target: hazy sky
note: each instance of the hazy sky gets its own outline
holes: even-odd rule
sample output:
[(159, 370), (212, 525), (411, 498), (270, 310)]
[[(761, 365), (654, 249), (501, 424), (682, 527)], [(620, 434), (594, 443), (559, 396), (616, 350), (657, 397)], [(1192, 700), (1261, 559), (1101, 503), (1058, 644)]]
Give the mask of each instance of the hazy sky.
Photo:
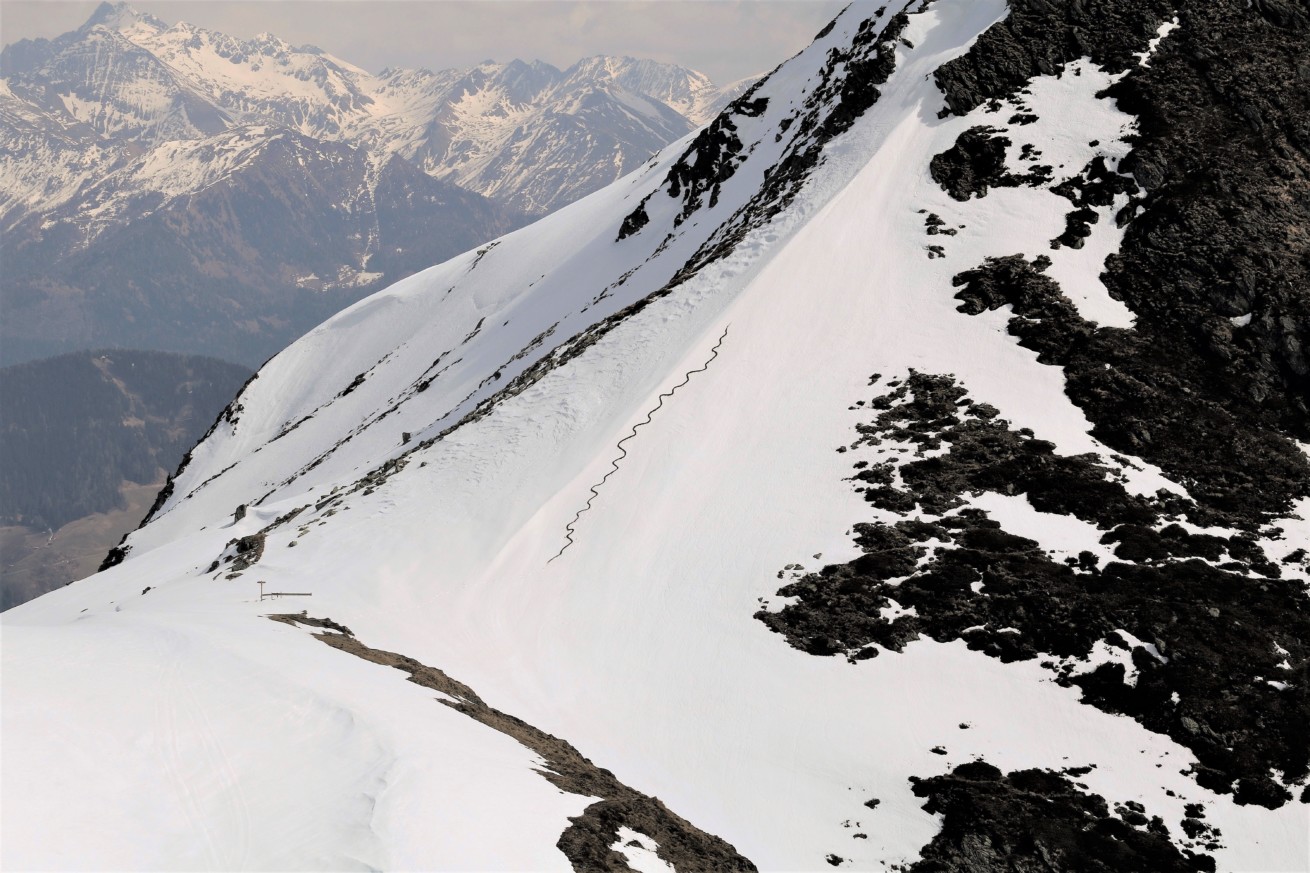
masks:
[[(247, 38), (266, 30), (293, 44), (310, 43), (374, 72), (388, 66), (465, 67), (484, 60), (541, 59), (561, 67), (593, 54), (629, 55), (676, 63), (703, 71), (721, 84), (768, 70), (809, 43), (816, 32), (845, 5), (845, 0), (188, 0), (144, 0), (130, 4), (171, 24), (180, 20)], [(51, 37), (80, 26), (98, 6), (97, 0), (0, 0), (0, 40), (7, 44), (22, 38)]]

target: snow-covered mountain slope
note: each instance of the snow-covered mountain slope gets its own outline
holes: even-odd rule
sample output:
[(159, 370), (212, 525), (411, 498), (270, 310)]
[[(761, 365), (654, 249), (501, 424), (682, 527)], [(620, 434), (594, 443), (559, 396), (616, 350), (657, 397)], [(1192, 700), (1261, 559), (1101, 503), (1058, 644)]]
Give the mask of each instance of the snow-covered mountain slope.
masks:
[[(1305, 382), (1305, 153), (1295, 150), (1306, 94), (1286, 87), (1310, 24), (1278, 5), (1107, 3), (1097, 9), (1014, 0), (853, 4), (806, 49), (692, 135), (619, 182), (528, 227), (402, 281), (330, 319), (269, 362), (232, 403), (101, 573), (5, 614), (4, 864), (15, 867), (748, 869), (1298, 870), (1307, 860), (1307, 562), (1310, 473)], [(1249, 47), (1227, 79), (1212, 78), (1219, 44)], [(309, 596), (261, 603), (257, 586)]]
[[(610, 81), (629, 93), (649, 95), (688, 119), (696, 126), (708, 123), (719, 112), (714, 107), (721, 100), (724, 90), (701, 73), (650, 60), (625, 57), (594, 56), (580, 61), (565, 73), (568, 79), (594, 85), (601, 82)], [(759, 76), (755, 76), (746, 81), (753, 83)], [(726, 88), (734, 88), (736, 82)]]
[(233, 120), (193, 81), (133, 39), (163, 24), (153, 18), (132, 13), (124, 7), (116, 9), (104, 4), (81, 29), (50, 40), (24, 41), (5, 47), (2, 70), (11, 90), (52, 114), (85, 124), (102, 136), (144, 145), (217, 133)]
[(0, 189), (0, 229), (9, 230), (13, 221), (42, 203), (63, 202), (74, 196), (79, 188), (98, 175), (109, 171), (127, 158), (85, 126), (64, 124), (36, 105), (18, 97), (0, 80), (0, 171), (6, 183)]

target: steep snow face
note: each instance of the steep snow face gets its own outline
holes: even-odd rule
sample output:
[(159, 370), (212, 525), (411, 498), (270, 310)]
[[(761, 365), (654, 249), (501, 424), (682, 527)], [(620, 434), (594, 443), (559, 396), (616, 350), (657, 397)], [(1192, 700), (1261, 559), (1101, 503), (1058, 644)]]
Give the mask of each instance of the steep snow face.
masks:
[[(810, 47), (728, 107), (710, 126), (668, 148), (623, 180), (528, 227), (409, 278), (335, 316), (270, 361), (226, 411), (107, 571), (6, 613), (6, 668), (24, 676), (5, 712), (5, 861), (14, 865), (491, 867), (563, 865), (553, 846), (582, 799), (541, 788), (520, 749), (475, 732), (381, 664), (362, 664), (264, 616), (256, 588), (313, 595), (289, 607), (347, 624), (362, 642), (439, 668), (474, 687), (489, 705), (574, 744), (580, 752), (766, 869), (880, 868), (913, 862), (942, 827), (911, 783), (980, 758), (1003, 770), (1076, 768), (1080, 784), (1112, 805), (1141, 804), (1176, 836), (1195, 802), (1224, 836), (1210, 851), (1223, 869), (1293, 869), (1305, 858), (1305, 806), (1241, 806), (1186, 775), (1195, 754), (1165, 734), (1084, 703), (1035, 659), (1006, 663), (957, 640), (919, 639), (873, 659), (818, 658), (790, 646), (753, 615), (786, 608), (778, 579), (861, 556), (850, 533), (879, 515), (850, 485), (851, 464), (925, 449), (907, 438), (858, 447), (873, 375), (898, 383), (912, 373), (952, 374), (978, 403), (1067, 458), (1092, 452), (1130, 495), (1187, 492), (1157, 468), (1110, 452), (1066, 394), (1064, 375), (1006, 332), (1005, 310), (963, 315), (953, 278), (992, 257), (1046, 255), (1083, 319), (1131, 330), (1132, 317), (1099, 281), (1100, 262), (1122, 239), (1106, 218), (1092, 224), (1081, 248), (1050, 246), (1067, 228), (1068, 199), (1051, 189), (1099, 157), (1114, 171), (1136, 122), (1102, 94), (1117, 75), (1084, 61), (1034, 79), (1011, 120), (989, 107), (949, 115), (933, 74), (1007, 14), (1000, 0), (850, 6)], [(967, 503), (1061, 557), (1100, 546), (1099, 531), (982, 488)], [(1009, 137), (1010, 181), (979, 197), (963, 196), (940, 160), (980, 125)], [(86, 798), (92, 785), (149, 801), (85, 842), (43, 840), (50, 815), (77, 833), (99, 813), (46, 786), (54, 773)], [(660, 869), (666, 845), (632, 821), (615, 821), (605, 845), (644, 869)], [(43, 714), (57, 704), (73, 724), (95, 722), (99, 746), (76, 745), (74, 726), (50, 732)], [(1306, 539), (1303, 521), (1286, 520), (1282, 544), (1258, 539), (1276, 557)], [(171, 679), (123, 689), (123, 669), (143, 674), (179, 663)]]

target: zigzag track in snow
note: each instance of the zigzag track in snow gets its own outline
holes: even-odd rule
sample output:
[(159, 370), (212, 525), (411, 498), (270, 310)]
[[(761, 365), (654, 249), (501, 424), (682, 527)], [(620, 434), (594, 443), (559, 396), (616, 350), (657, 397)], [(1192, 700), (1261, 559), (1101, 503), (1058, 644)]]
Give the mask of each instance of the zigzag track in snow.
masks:
[(710, 357), (698, 368), (688, 371), (681, 382), (659, 396), (657, 405), (648, 411), (644, 420), (632, 426), (631, 432), (616, 443), (616, 447), (621, 454), (611, 461), (611, 469), (605, 473), (601, 480), (589, 488), (591, 495), (585, 504), (565, 527), (565, 543), (561, 548), (547, 563), (552, 562), (563, 554), (574, 542), (575, 527), (582, 514), (591, 508), (594, 501), (599, 495), (598, 490), (619, 468), (619, 463), (629, 455), (623, 444), (636, 436), (639, 428), (651, 423), (654, 415), (663, 407), (665, 400), (673, 396), (678, 390), (687, 385), (694, 374), (705, 372), (709, 366), (718, 356), (720, 348), (728, 333), (729, 325), (712, 348)]

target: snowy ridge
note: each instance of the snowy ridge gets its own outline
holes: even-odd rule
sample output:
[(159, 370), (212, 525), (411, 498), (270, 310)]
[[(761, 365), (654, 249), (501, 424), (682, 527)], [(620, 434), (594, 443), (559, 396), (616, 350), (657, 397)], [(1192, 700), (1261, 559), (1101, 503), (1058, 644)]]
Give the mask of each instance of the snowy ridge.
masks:
[[(557, 738), (764, 869), (875, 869), (912, 864), (960, 831), (946, 792), (1015, 778), (1024, 796), (1091, 797), (1104, 807), (1078, 834), (1110, 828), (1116, 848), (1149, 845), (1164, 868), (1294, 869), (1306, 856), (1305, 803), (1246, 803), (1228, 786), (1198, 778), (1197, 742), (1089, 702), (1040, 658), (997, 658), (969, 634), (1026, 636), (1011, 624), (894, 638), (896, 627), (932, 617), (895, 599), (866, 618), (880, 637), (849, 652), (838, 619), (818, 638), (786, 635), (806, 592), (778, 593), (823, 567), (874, 566), (888, 590), (945, 563), (957, 536), (1032, 538), (1022, 558), (1108, 561), (1105, 534), (1133, 526), (1049, 510), (1048, 492), (933, 480), (969, 438), (1041, 459), (1041, 470), (1072, 467), (1128, 509), (1182, 505), (1199, 485), (1109, 446), (1054, 366), (1015, 329), (1056, 324), (1005, 282), (1059, 280), (1076, 318), (1130, 334), (1143, 317), (1109, 292), (1101, 262), (1124, 247), (1134, 216), (1157, 202), (1119, 190), (1138, 123), (1105, 93), (1128, 74), (1085, 59), (1030, 77), (1019, 94), (952, 114), (934, 76), (1008, 18), (1001, 0), (917, 0), (876, 11), (859, 3), (704, 129), (664, 149), (632, 175), (529, 226), (402, 281), (336, 315), (270, 361), (227, 409), (105, 572), (6, 613), (6, 657), (21, 681), (5, 714), (5, 863), (142, 867), (569, 867), (561, 836), (596, 797), (556, 793), (521, 746), (470, 722), (379, 662), (363, 663), (269, 620), (256, 588), (313, 594), (296, 606), (349, 627), (354, 640), (458, 677), (491, 706)], [(1265, 590), (1304, 590), (1307, 497), (1281, 517), (1239, 532), (1228, 517), (1205, 531), (1283, 564), (1280, 577), (1258, 574), (1254, 557), (1229, 572), (1252, 586), (1217, 611), (1225, 616)], [(1134, 690), (1182, 652), (1117, 623), (1070, 670), (1117, 669)], [(696, 869), (633, 817), (608, 822), (602, 848), (635, 869)], [(85, 827), (106, 812), (43, 787), (53, 772), (80, 786), (110, 784), (135, 799), (76, 844), (45, 839), (53, 821)], [(81, 744), (72, 720), (48, 731), (42, 707), (71, 693), (100, 730), (93, 745)], [(1307, 663), (1295, 631), (1278, 642), (1285, 664), (1266, 693), (1293, 693)], [(869, 541), (901, 532), (933, 529), (903, 569)], [(1004, 575), (951, 588), (1003, 602)], [(1126, 573), (1192, 563), (1121, 556)], [(154, 674), (178, 664), (166, 682), (130, 690), (122, 677)], [(1306, 775), (1289, 771), (1267, 779), (1298, 794)], [(1163, 36), (1148, 69), (1165, 69), (1172, 35)], [(1138, 536), (1171, 530), (1153, 514)], [(865, 592), (834, 587), (819, 603)], [(276, 845), (253, 823), (278, 825)]]

